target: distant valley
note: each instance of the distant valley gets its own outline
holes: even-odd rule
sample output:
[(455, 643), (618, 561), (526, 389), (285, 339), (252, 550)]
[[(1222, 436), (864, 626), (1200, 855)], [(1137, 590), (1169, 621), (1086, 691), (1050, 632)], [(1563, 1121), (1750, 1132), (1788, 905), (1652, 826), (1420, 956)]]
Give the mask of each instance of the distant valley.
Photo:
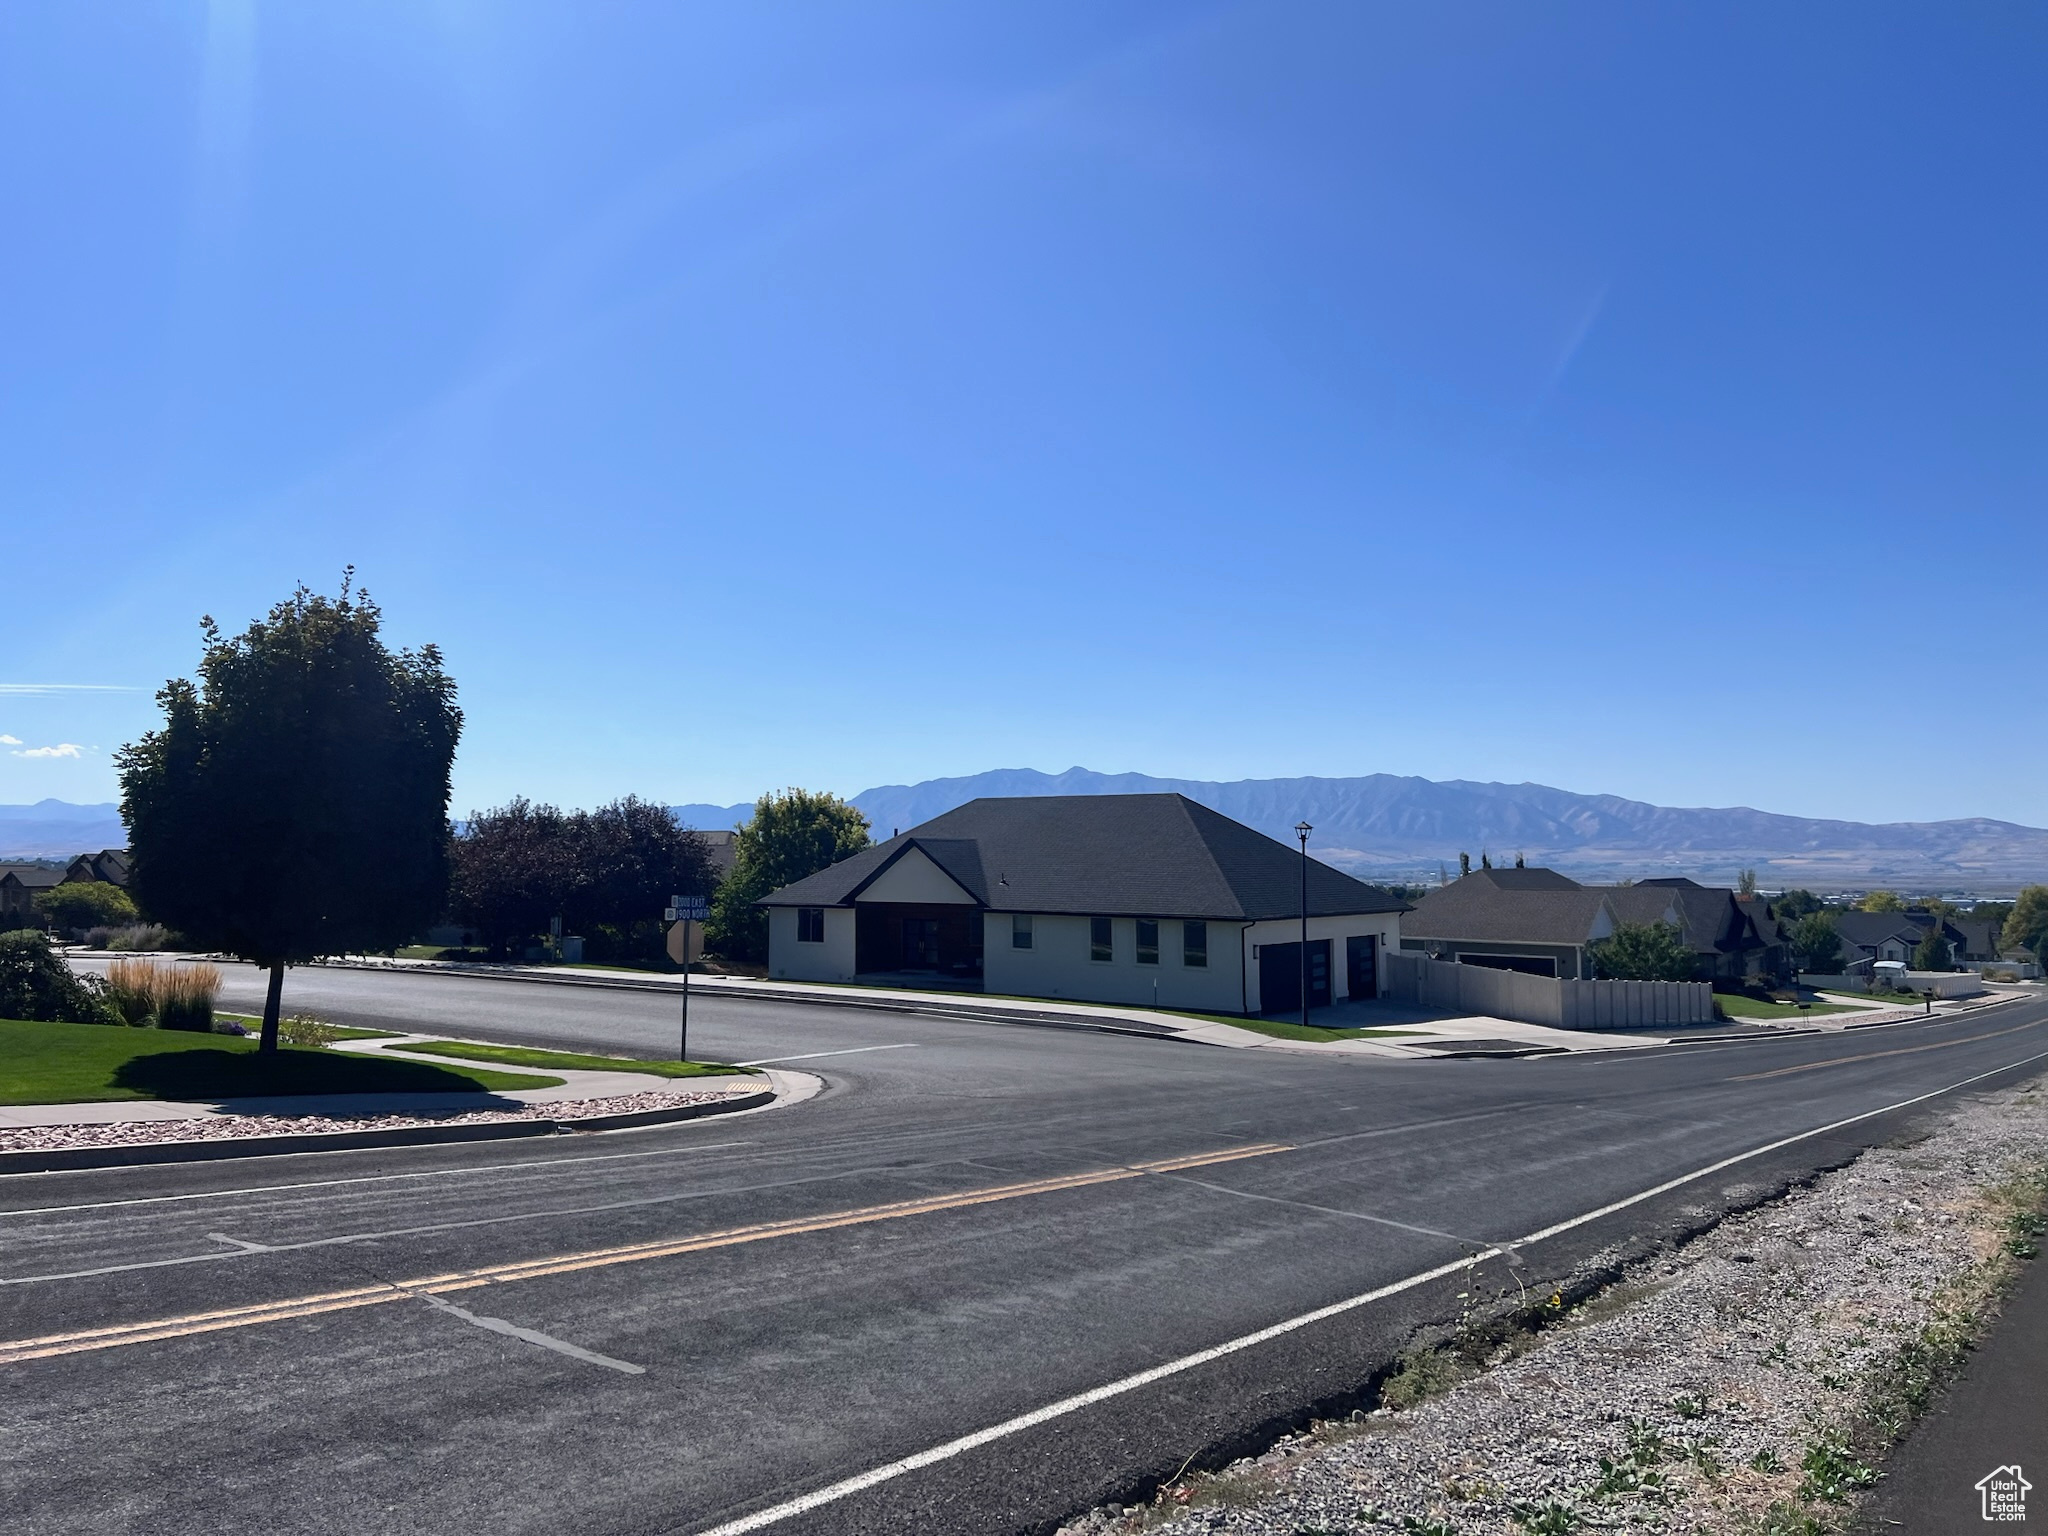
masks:
[[(1740, 869), (1755, 868), (1763, 886), (1853, 889), (1876, 885), (1989, 894), (2048, 879), (2048, 830), (1981, 818), (1919, 823), (1874, 824), (1779, 815), (1747, 808), (1674, 808), (1535, 785), (1445, 781), (1388, 775), (1219, 782), (1101, 773), (1078, 767), (1056, 774), (1017, 769), (868, 789), (851, 798), (881, 839), (980, 796), (1178, 792), (1286, 841), (1304, 818), (1315, 826), (1310, 849), (1331, 863), (1372, 879), (1434, 882), (1440, 867), (1455, 871), (1459, 852), (1509, 863), (1516, 855), (1584, 877), (1607, 879), (1676, 874), (1730, 881)], [(32, 806), (0, 806), (0, 858), (55, 857), (124, 843), (117, 807), (46, 800)], [(705, 829), (731, 828), (751, 814), (752, 804), (676, 806), (686, 823)]]

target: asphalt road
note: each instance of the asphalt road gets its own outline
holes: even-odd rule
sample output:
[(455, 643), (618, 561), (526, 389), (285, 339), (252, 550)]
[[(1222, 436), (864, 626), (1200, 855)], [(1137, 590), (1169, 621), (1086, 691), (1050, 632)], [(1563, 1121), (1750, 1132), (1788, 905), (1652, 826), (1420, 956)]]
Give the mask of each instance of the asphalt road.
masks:
[[(2048, 1263), (2031, 1263), (1988, 1338), (1972, 1356), (1961, 1378), (1914, 1428), (1891, 1459), (1871, 1507), (1857, 1527), (1859, 1536), (1904, 1532), (1917, 1536), (1958, 1536), (2025, 1522), (2028, 1504), (2035, 1524), (2048, 1504), (2048, 1405), (2044, 1405), (2042, 1383), (2048, 1379)], [(2020, 1473), (2004, 1478), (2010, 1502), (2003, 1506), (1987, 1501), (1981, 1484), (2003, 1471)], [(2010, 1518), (2015, 1505), (2022, 1518)]]
[[(698, 1000), (692, 1054), (735, 1060), (787, 1059), (829, 1085), (806, 1105), (624, 1134), (0, 1178), (0, 1526), (15, 1532), (787, 1532), (1024, 1532), (1242, 1449), (1310, 1412), (1350, 1407), (1418, 1326), (1455, 1316), (1461, 1291), (1539, 1294), (1576, 1269), (1659, 1243), (1902, 1131), (1943, 1101), (1892, 1108), (1941, 1089), (2003, 1086), (2048, 1067), (2048, 1000), (1856, 1033), (1514, 1062), (1344, 1060), (856, 1010)], [(346, 971), (297, 971), (286, 1001), (350, 1023), (434, 1026), (470, 1036), (657, 1054), (674, 1048), (674, 1001), (644, 993)], [(230, 1001), (256, 998), (258, 976), (234, 971)]]

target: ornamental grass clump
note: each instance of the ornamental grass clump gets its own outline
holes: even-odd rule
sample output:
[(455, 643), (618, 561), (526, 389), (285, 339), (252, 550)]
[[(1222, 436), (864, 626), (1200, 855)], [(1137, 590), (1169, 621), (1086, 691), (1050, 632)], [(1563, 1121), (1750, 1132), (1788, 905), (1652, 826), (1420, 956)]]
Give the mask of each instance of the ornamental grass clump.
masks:
[(108, 995), (124, 1021), (132, 1026), (211, 1033), (215, 1002), (223, 980), (219, 969), (211, 963), (164, 965), (151, 961), (118, 959), (109, 965), (107, 977)]
[(222, 982), (221, 972), (214, 965), (201, 963), (162, 968), (157, 998), (157, 1022), (159, 1028), (207, 1033), (213, 1031), (214, 1007)]
[(132, 1027), (147, 1027), (154, 1023), (156, 1011), (156, 976), (158, 968), (153, 962), (121, 959), (110, 963), (106, 975), (108, 998), (124, 1023)]

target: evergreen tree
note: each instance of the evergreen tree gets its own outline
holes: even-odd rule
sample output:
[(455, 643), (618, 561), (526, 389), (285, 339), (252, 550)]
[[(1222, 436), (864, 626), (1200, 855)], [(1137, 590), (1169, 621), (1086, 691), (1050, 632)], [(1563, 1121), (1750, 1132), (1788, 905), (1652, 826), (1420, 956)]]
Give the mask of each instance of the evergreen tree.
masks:
[(1928, 930), (1914, 950), (1913, 968), (1917, 970), (1941, 972), (1953, 969), (1953, 959), (1951, 949), (1938, 924)]

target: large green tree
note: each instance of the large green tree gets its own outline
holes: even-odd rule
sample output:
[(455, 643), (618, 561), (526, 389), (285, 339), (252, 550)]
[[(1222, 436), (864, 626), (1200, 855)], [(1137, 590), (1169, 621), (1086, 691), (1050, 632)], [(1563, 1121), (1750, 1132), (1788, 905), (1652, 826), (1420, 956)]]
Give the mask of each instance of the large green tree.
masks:
[(35, 895), (34, 908), (53, 928), (66, 933), (98, 927), (134, 924), (138, 921), (137, 908), (124, 889), (108, 882), (93, 880), (68, 881)]
[(1597, 979), (1683, 981), (1696, 979), (1697, 957), (1677, 927), (1662, 922), (1650, 924), (1619, 924), (1612, 935), (1587, 946)]
[(1883, 913), (1897, 913), (1905, 910), (1905, 903), (1897, 893), (1889, 890), (1879, 889), (1865, 894), (1858, 903), (1858, 909), (1866, 912)]
[(1789, 943), (1794, 953), (1803, 963), (1804, 969), (1818, 973), (1831, 973), (1840, 960), (1842, 943), (1834, 917), (1824, 910), (1815, 910), (1802, 915), (1789, 927)]
[(708, 843), (696, 832), (685, 827), (670, 808), (630, 795), (572, 818), (570, 831), (580, 881), (567, 914), (580, 931), (600, 927), (629, 930), (646, 924), (659, 946), (660, 913), (671, 895), (710, 897), (716, 880)]
[(2025, 948), (2044, 960), (2043, 948), (2048, 942), (2048, 885), (2030, 885), (2020, 891), (2004, 924), (2000, 944), (2006, 949)]
[(760, 797), (750, 820), (737, 831), (734, 867), (714, 896), (706, 941), (715, 952), (730, 959), (760, 962), (767, 957), (767, 915), (753, 904), (772, 891), (814, 873), (870, 845), (869, 828), (865, 816), (835, 796), (792, 788)]
[(158, 693), (164, 724), (118, 754), (136, 904), (198, 947), (239, 956), (269, 970), (260, 1049), (275, 1051), (284, 969), (332, 954), (389, 948), (410, 939), (442, 913), (447, 898), (449, 776), (463, 718), (437, 648), (391, 651), (381, 639), (381, 610), (353, 584), (352, 569), (333, 599), (302, 588), (233, 638), (206, 617), (198, 681), (172, 680)]
[(564, 915), (578, 881), (568, 815), (553, 806), (518, 797), (501, 807), (474, 813), (452, 844), (451, 911), (458, 922), (479, 929), (494, 952), (504, 953), (524, 939), (547, 929), (554, 917)]
[(663, 805), (629, 796), (589, 811), (566, 812), (521, 798), (491, 810), (474, 813), (453, 841), (451, 911), (457, 921), (480, 930), (493, 949), (507, 952), (560, 917), (567, 928), (604, 941), (604, 959), (652, 959), (662, 954), (661, 911), (671, 895), (709, 896), (715, 880), (708, 844)]

